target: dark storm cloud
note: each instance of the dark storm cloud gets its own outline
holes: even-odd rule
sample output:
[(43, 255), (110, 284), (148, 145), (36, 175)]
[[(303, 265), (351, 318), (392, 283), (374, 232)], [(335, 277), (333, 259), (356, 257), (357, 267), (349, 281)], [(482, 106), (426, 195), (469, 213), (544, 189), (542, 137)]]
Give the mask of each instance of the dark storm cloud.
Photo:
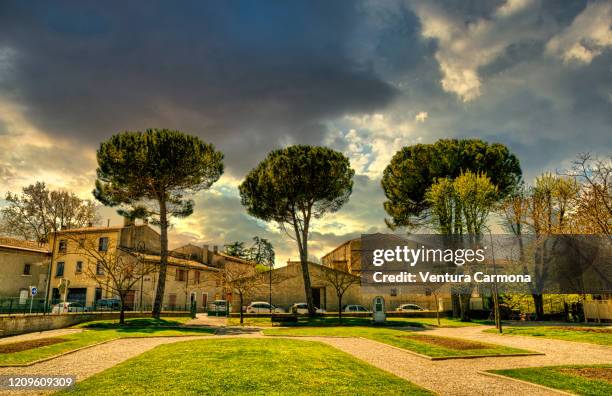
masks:
[(10, 79), (2, 84), (2, 94), (26, 106), (28, 119), (46, 133), (76, 138), (94, 148), (100, 140), (122, 130), (138, 130), (150, 127), (178, 128), (210, 140), (226, 153), (228, 169), (239, 175), (280, 142), (320, 143), (326, 131), (325, 121), (347, 113), (368, 112), (383, 108), (397, 93), (367, 66), (352, 59), (347, 52), (347, 45), (362, 16), (356, 3), (338, 2), (158, 2), (82, 2), (3, 2), (0, 8), (0, 48), (10, 48), (13, 55)]

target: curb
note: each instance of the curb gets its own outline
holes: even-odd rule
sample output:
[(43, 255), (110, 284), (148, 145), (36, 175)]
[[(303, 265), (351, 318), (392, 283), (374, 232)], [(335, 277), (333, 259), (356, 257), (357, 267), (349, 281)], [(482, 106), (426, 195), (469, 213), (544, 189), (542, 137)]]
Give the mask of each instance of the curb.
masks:
[(477, 371), (477, 374), (494, 378), (506, 380), (511, 381), (518, 383), (535, 387), (555, 393), (562, 395), (574, 396), (577, 394), (567, 392), (562, 390), (551, 388), (543, 385), (530, 382), (510, 377), (498, 374), (485, 371)]
[(528, 353), (515, 353), (492, 355), (479, 355), (457, 356), (453, 356), (433, 357), (415, 352), (410, 350), (399, 347), (363, 337), (356, 337), (365, 340), (370, 341), (390, 347), (425, 359), (433, 361), (450, 360), (466, 359), (489, 358), (511, 357), (524, 356), (533, 356), (546, 355), (543, 353), (538, 352)]

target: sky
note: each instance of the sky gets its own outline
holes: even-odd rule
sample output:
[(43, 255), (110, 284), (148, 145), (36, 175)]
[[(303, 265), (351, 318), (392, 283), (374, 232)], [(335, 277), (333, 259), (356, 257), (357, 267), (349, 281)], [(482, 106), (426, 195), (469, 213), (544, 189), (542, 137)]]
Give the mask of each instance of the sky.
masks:
[[(567, 168), (576, 154), (587, 151), (603, 157), (612, 153), (612, 1), (501, 0), (497, 1), (181, 1), (58, 1), (0, 1), (0, 196), (37, 181), (44, 181), (51, 187), (71, 190), (84, 198), (92, 198), (98, 145), (114, 133), (159, 128), (177, 129), (198, 136), (224, 153), (225, 174), (210, 190), (196, 194), (194, 215), (174, 223), (170, 236), (172, 248), (187, 243), (221, 245), (235, 241), (248, 241), (256, 235), (273, 241), (279, 263), (298, 259), (296, 244), (276, 227), (249, 216), (241, 205), (237, 188), (246, 173), (272, 150), (296, 143), (328, 146), (346, 154), (356, 172), (351, 200), (340, 211), (315, 222), (310, 239), (310, 252), (317, 258), (345, 240), (369, 232), (387, 232), (380, 177), (393, 154), (403, 146), (446, 138), (478, 138), (507, 145), (520, 161), (527, 183), (543, 172)], [(102, 217), (117, 225), (121, 221), (111, 208), (102, 208)]]

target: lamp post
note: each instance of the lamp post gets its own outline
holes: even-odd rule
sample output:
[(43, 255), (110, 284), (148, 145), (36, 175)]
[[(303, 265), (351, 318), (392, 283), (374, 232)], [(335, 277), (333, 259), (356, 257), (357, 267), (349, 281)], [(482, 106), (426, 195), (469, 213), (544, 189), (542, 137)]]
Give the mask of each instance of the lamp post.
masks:
[[(139, 241), (137, 247), (138, 256), (141, 261), (141, 266), (144, 266), (144, 255), (145, 253), (146, 245), (144, 241)], [(144, 280), (144, 276), (142, 273), (141, 276), (140, 295), (139, 299), (140, 311), (143, 312), (143, 292)]]
[(272, 305), (272, 271), (275, 263), (271, 262), (269, 264), (270, 269), (269, 270), (269, 298), (270, 312), (271, 314), (273, 310)]

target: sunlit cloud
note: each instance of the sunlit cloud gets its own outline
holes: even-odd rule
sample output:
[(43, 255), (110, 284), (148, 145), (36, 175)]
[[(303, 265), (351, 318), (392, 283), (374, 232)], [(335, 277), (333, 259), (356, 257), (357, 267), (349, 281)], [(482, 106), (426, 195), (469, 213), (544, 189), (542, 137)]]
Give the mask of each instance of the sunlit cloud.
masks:
[(593, 2), (587, 5), (583, 12), (578, 15), (573, 21), (571, 25), (555, 36), (547, 43), (546, 49), (548, 53), (561, 57), (566, 64), (573, 61), (584, 64), (588, 64), (596, 57), (602, 54), (602, 52), (612, 45), (612, 2), (603, 2)]

